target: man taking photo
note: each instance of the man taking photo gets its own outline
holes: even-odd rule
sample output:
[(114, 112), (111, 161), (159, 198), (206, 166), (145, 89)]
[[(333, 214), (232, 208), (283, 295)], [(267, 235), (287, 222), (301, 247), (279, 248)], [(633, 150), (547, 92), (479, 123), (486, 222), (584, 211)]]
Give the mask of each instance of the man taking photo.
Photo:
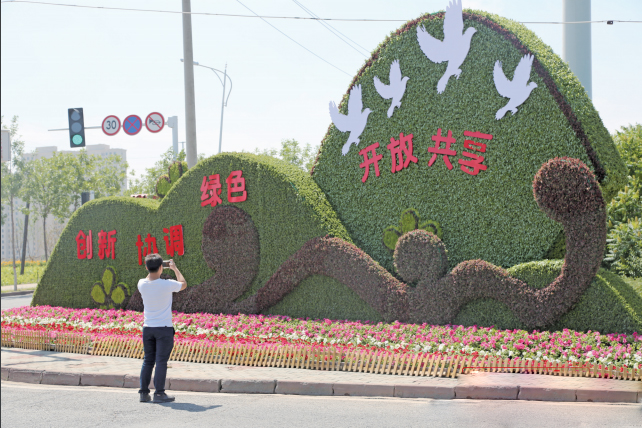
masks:
[[(154, 379), (155, 391), (153, 397), (153, 402), (160, 403), (175, 401), (175, 397), (165, 394), (165, 385), (167, 369), (167, 363), (174, 345), (174, 331), (172, 319), (172, 293), (184, 290), (188, 284), (172, 259), (164, 263), (160, 255), (155, 253), (145, 256), (145, 265), (148, 272), (147, 277), (138, 281), (138, 288), (142, 297), (144, 308), (143, 340), (144, 350), (144, 359), (140, 376), (140, 402), (147, 402), (151, 401), (149, 386), (153, 369), (156, 364)], [(165, 279), (160, 279), (163, 269), (167, 267), (175, 272), (177, 280)]]

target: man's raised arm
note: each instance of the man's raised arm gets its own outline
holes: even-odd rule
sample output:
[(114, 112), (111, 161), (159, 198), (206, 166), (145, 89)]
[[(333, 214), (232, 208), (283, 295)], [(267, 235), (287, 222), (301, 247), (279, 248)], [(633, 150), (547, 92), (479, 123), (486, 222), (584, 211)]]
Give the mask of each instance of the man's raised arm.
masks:
[(182, 274), (176, 266), (173, 260), (174, 259), (170, 259), (169, 264), (169, 268), (174, 271), (177, 281), (181, 283), (182, 285), (181, 289), (179, 291), (185, 290), (187, 286), (186, 280), (185, 279)]

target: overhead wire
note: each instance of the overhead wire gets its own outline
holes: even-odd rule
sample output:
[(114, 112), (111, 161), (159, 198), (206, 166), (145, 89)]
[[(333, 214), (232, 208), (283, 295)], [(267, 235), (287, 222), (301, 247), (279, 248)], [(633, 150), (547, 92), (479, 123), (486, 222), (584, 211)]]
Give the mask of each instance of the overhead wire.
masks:
[[(350, 74), (331, 63), (315, 53), (291, 37), (270, 23), (266, 19), (262, 18), (262, 20), (283, 35), (307, 51), (319, 59), (323, 61), (334, 68), (349, 76), (351, 76)], [(254, 11), (244, 4), (239, 0), (236, 1), (258, 17), (259, 15), (254, 12)]]
[[(128, 8), (104, 6), (78, 5), (28, 0), (1, 0), (0, 3), (16, 3), (37, 4), (53, 6), (70, 7), (93, 9), (144, 12), (176, 14), (183, 14), (209, 16), (236, 17), (242, 18), (281, 19), (304, 20), (329, 21), (362, 22), (407, 22), (407, 19), (378, 19), (356, 18), (325, 18), (310, 16), (311, 17), (288, 16), (249, 15), (203, 12), (188, 12), (153, 9)], [(552, 22), (546, 21), (529, 22), (525, 21), (519, 22), (523, 24), (573, 24), (618, 22), (619, 23), (642, 23), (642, 21), (630, 20), (597, 20), (595, 21)]]
[[(119, 7), (82, 5), (68, 4), (28, 0), (2, 0), (0, 3), (22, 3), (66, 7), (71, 7), (91, 9), (143, 12), (215, 16), (249, 18), (258, 18), (262, 20), (284, 36), (311, 54), (337, 70), (349, 76), (350, 74), (323, 58), (300, 43), (266, 20), (269, 19), (278, 19), (311, 20), (317, 21), (324, 26), (331, 32), (355, 50), (366, 57), (368, 56), (357, 49), (354, 45), (369, 53), (367, 50), (324, 21), (370, 22), (407, 22), (407, 20), (389, 19), (335, 18), (322, 18), (315, 14), (297, 0), (292, 1), (311, 16), (307, 17), (259, 15), (239, 0), (237, 2), (250, 11), (253, 15), (230, 14), (203, 12), (189, 12), (152, 9), (125, 8)], [(614, 22), (623, 23), (642, 23), (642, 21), (600, 20), (598, 21), (554, 22), (539, 21), (527, 22), (520, 22), (523, 24), (571, 24), (602, 23), (613, 24)], [(348, 40), (354, 44), (348, 42)]]
[[(342, 33), (338, 30), (333, 27), (329, 24), (321, 20), (316, 21), (341, 40), (357, 52), (365, 57), (367, 57), (369, 53), (367, 50)], [(297, 0), (293, 0), (293, 2), (311, 16), (314, 17), (319, 18), (319, 17)], [(357, 48), (361, 48), (365, 52), (365, 54)]]

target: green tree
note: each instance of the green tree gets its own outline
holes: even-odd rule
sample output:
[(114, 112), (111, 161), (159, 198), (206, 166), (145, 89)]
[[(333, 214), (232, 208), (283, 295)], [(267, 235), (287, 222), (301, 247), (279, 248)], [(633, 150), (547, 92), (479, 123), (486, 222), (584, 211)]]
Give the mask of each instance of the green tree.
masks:
[[(10, 210), (9, 217), (11, 224), (12, 260), (14, 279), (14, 290), (17, 290), (16, 253), (16, 240), (14, 212), (14, 207), (19, 197), (21, 199), (26, 177), (30, 176), (30, 162), (25, 161), (23, 156), (24, 152), (24, 142), (18, 134), (18, 116), (14, 116), (11, 121), (9, 128), (11, 139), (11, 161), (2, 163), (1, 178), (1, 191), (2, 223), (3, 225), (7, 216), (4, 211), (7, 204)], [(4, 121), (3, 115), (0, 119), (0, 126), (4, 129)]]
[(24, 193), (28, 195), (31, 202), (29, 212), (37, 218), (41, 218), (43, 223), (43, 240), (46, 261), (48, 258), (47, 233), (47, 217), (51, 214), (57, 219), (62, 220), (68, 217), (72, 200), (72, 188), (73, 178), (69, 173), (69, 163), (74, 156), (73, 154), (56, 153), (52, 158), (42, 158), (32, 161), (32, 170), (25, 184)]
[(27, 179), (22, 193), (31, 203), (29, 213), (43, 220), (43, 238), (45, 254), (45, 259), (48, 259), (47, 230), (47, 217), (52, 214), (57, 220), (62, 221), (70, 217), (73, 212), (81, 206), (81, 192), (93, 191), (96, 198), (116, 195), (120, 193), (125, 176), (125, 169), (127, 165), (119, 155), (112, 155), (104, 158), (100, 156), (87, 154), (87, 150), (83, 149), (76, 153), (56, 153), (50, 158), (42, 158), (32, 161), (32, 170)]
[(638, 123), (634, 125), (624, 126), (612, 136), (619, 153), (627, 167), (628, 173), (628, 181), (626, 185), (612, 200), (607, 206), (608, 219), (607, 248), (604, 264), (607, 267), (627, 276), (639, 276), (642, 271), (640, 264), (642, 241), (641, 223), (637, 220), (642, 218), (642, 200), (641, 196), (642, 184), (642, 125)]
[[(141, 194), (156, 195), (156, 184), (160, 176), (168, 174), (169, 165), (176, 161), (186, 161), (186, 154), (184, 150), (181, 150), (178, 154), (176, 159), (174, 159), (174, 152), (172, 146), (168, 150), (161, 154), (161, 156), (159, 160), (155, 162), (154, 166), (145, 169), (145, 171), (139, 178), (135, 178), (136, 174), (133, 169), (130, 173), (131, 177), (128, 189), (125, 193), (127, 195)], [(199, 153), (197, 158), (198, 163), (205, 158), (205, 154), (201, 153)]]
[[(167, 173), (169, 166), (174, 160), (174, 154), (173, 149), (171, 146), (167, 151), (161, 154), (161, 158), (150, 168), (146, 168), (141, 177), (135, 179), (135, 171), (131, 170), (130, 174), (132, 177), (130, 180), (129, 187), (126, 193), (127, 195), (138, 194), (147, 194), (151, 195), (155, 194), (155, 189), (156, 183), (159, 177)], [(176, 160), (181, 161), (185, 161), (186, 157), (185, 151), (181, 150), (178, 155)], [(199, 161), (205, 156), (201, 154), (198, 159)]]
[(285, 139), (281, 141), (281, 148), (278, 150), (273, 148), (261, 150), (257, 148), (254, 152), (255, 154), (272, 156), (283, 160), (309, 172), (311, 171), (319, 149), (319, 146), (311, 146), (308, 142), (305, 146), (301, 146), (299, 142), (293, 139)]
[(612, 137), (620, 155), (627, 166), (629, 176), (638, 180), (638, 183), (642, 178), (642, 124), (636, 123), (635, 125), (623, 126)]
[(117, 195), (123, 191), (122, 187), (126, 174), (127, 163), (123, 161), (119, 155), (111, 155), (107, 157), (103, 157), (95, 155), (89, 155), (84, 148), (76, 154), (65, 153), (63, 161), (65, 169), (69, 175), (69, 179), (67, 184), (71, 202), (68, 215), (81, 206), (81, 196), (82, 192), (93, 191), (95, 198)]

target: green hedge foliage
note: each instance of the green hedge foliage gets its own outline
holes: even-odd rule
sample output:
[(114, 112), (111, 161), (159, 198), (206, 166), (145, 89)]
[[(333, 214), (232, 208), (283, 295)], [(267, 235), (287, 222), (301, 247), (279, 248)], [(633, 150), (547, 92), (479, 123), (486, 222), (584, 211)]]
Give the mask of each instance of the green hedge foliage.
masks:
[[(363, 106), (372, 110), (358, 148), (354, 145), (346, 156), (342, 156), (341, 148), (349, 136), (331, 125), (323, 141), (313, 172), (313, 178), (325, 192), (356, 244), (387, 269), (393, 271), (392, 254), (381, 243), (381, 231), (398, 221), (399, 213), (407, 207), (413, 207), (425, 218), (437, 221), (442, 227), (444, 241), (449, 251), (450, 268), (465, 260), (480, 258), (499, 266), (506, 267), (544, 258), (556, 243), (562, 229), (540, 211), (532, 197), (531, 180), (541, 165), (553, 157), (566, 156), (580, 159), (594, 169), (579, 136), (583, 131), (606, 174), (601, 183), (607, 201), (624, 184), (625, 169), (610, 137), (580, 83), (561, 59), (533, 33), (520, 24), (482, 12), (469, 12), (464, 23), (477, 29), (459, 79), (451, 78), (443, 94), (437, 94), (436, 85), (447, 67), (446, 63), (436, 64), (427, 59), (417, 43), (416, 28), (421, 25), (437, 38), (443, 37), (443, 15), (428, 15), (407, 24), (383, 42), (351, 83), (362, 85)], [(556, 96), (549, 90), (544, 78), (533, 67), (531, 78), (538, 86), (514, 116), (509, 114), (497, 122), (494, 113), (508, 101), (497, 93), (492, 77), (495, 61), (501, 60), (507, 77), (512, 78), (513, 71), (524, 54), (514, 42), (529, 50), (557, 88)], [(475, 177), (462, 172), (457, 162), (462, 155), (465, 130), (492, 134), (495, 138), (487, 143), (484, 163), (489, 168)], [(410, 77), (401, 105), (390, 119), (386, 115), (391, 100), (385, 100), (375, 91), (373, 79), (376, 75), (387, 84), (390, 64), (399, 59), (402, 75)], [(391, 156), (386, 147), (391, 137), (398, 138), (401, 132), (413, 135), (414, 154), (419, 160), (400, 172), (391, 173)], [(431, 168), (426, 165), (431, 156), (426, 149), (435, 145), (431, 138), (439, 128), (445, 136), (448, 129), (458, 141), (451, 147), (459, 154), (451, 159), (454, 169), (449, 171), (440, 157)], [(377, 153), (384, 156), (379, 163), (380, 174), (377, 178), (371, 168), (368, 180), (362, 184), (363, 169), (358, 166), (364, 160), (358, 151), (376, 142), (381, 143)], [(348, 92), (340, 104), (340, 112), (347, 113)], [(573, 126), (568, 117), (576, 118)], [(559, 105), (566, 102), (566, 111)]]
[[(633, 333), (642, 331), (642, 296), (617, 275), (601, 268), (576, 305), (556, 322), (545, 328), (551, 330), (559, 330), (566, 328), (582, 331), (594, 330), (603, 333)], [(487, 326), (494, 326), (501, 329), (521, 329), (526, 327), (506, 305), (493, 299), (479, 299), (464, 306), (454, 320), (452, 324)], [(511, 275), (528, 283), (530, 287), (538, 289), (546, 286), (560, 274), (563, 262), (559, 260), (544, 260), (517, 265), (507, 270)]]
[[(298, 168), (271, 157), (240, 153), (218, 155), (202, 161), (179, 178), (162, 202), (149, 199), (115, 197), (97, 199), (84, 205), (74, 213), (56, 245), (33, 299), (33, 304), (45, 304), (72, 307), (97, 307), (90, 294), (94, 283), (101, 278), (107, 266), (113, 266), (118, 273), (120, 281), (131, 285), (134, 291), (139, 279), (147, 275), (144, 266), (138, 266), (137, 234), (144, 239), (148, 233), (157, 238), (157, 247), (161, 255), (166, 258), (163, 228), (182, 223), (184, 232), (185, 255), (173, 257), (190, 286), (201, 284), (213, 276), (216, 271), (207, 264), (202, 248), (203, 228), (206, 220), (215, 208), (209, 206), (201, 207), (201, 186), (204, 175), (220, 174), (223, 204), (240, 208), (250, 216), (257, 229), (260, 241), (260, 265), (251, 285), (241, 298), (254, 294), (281, 265), (306, 242), (315, 237), (330, 235), (350, 242), (350, 238), (322, 192), (309, 175)], [(246, 201), (232, 204), (228, 203), (226, 179), (232, 171), (242, 170), (248, 197)], [(116, 257), (102, 260), (98, 258), (97, 234), (101, 230), (117, 230)], [(91, 229), (93, 233), (93, 260), (81, 260), (77, 259), (76, 236), (81, 229), (86, 233)], [(321, 300), (307, 303), (312, 307), (325, 305)]]

